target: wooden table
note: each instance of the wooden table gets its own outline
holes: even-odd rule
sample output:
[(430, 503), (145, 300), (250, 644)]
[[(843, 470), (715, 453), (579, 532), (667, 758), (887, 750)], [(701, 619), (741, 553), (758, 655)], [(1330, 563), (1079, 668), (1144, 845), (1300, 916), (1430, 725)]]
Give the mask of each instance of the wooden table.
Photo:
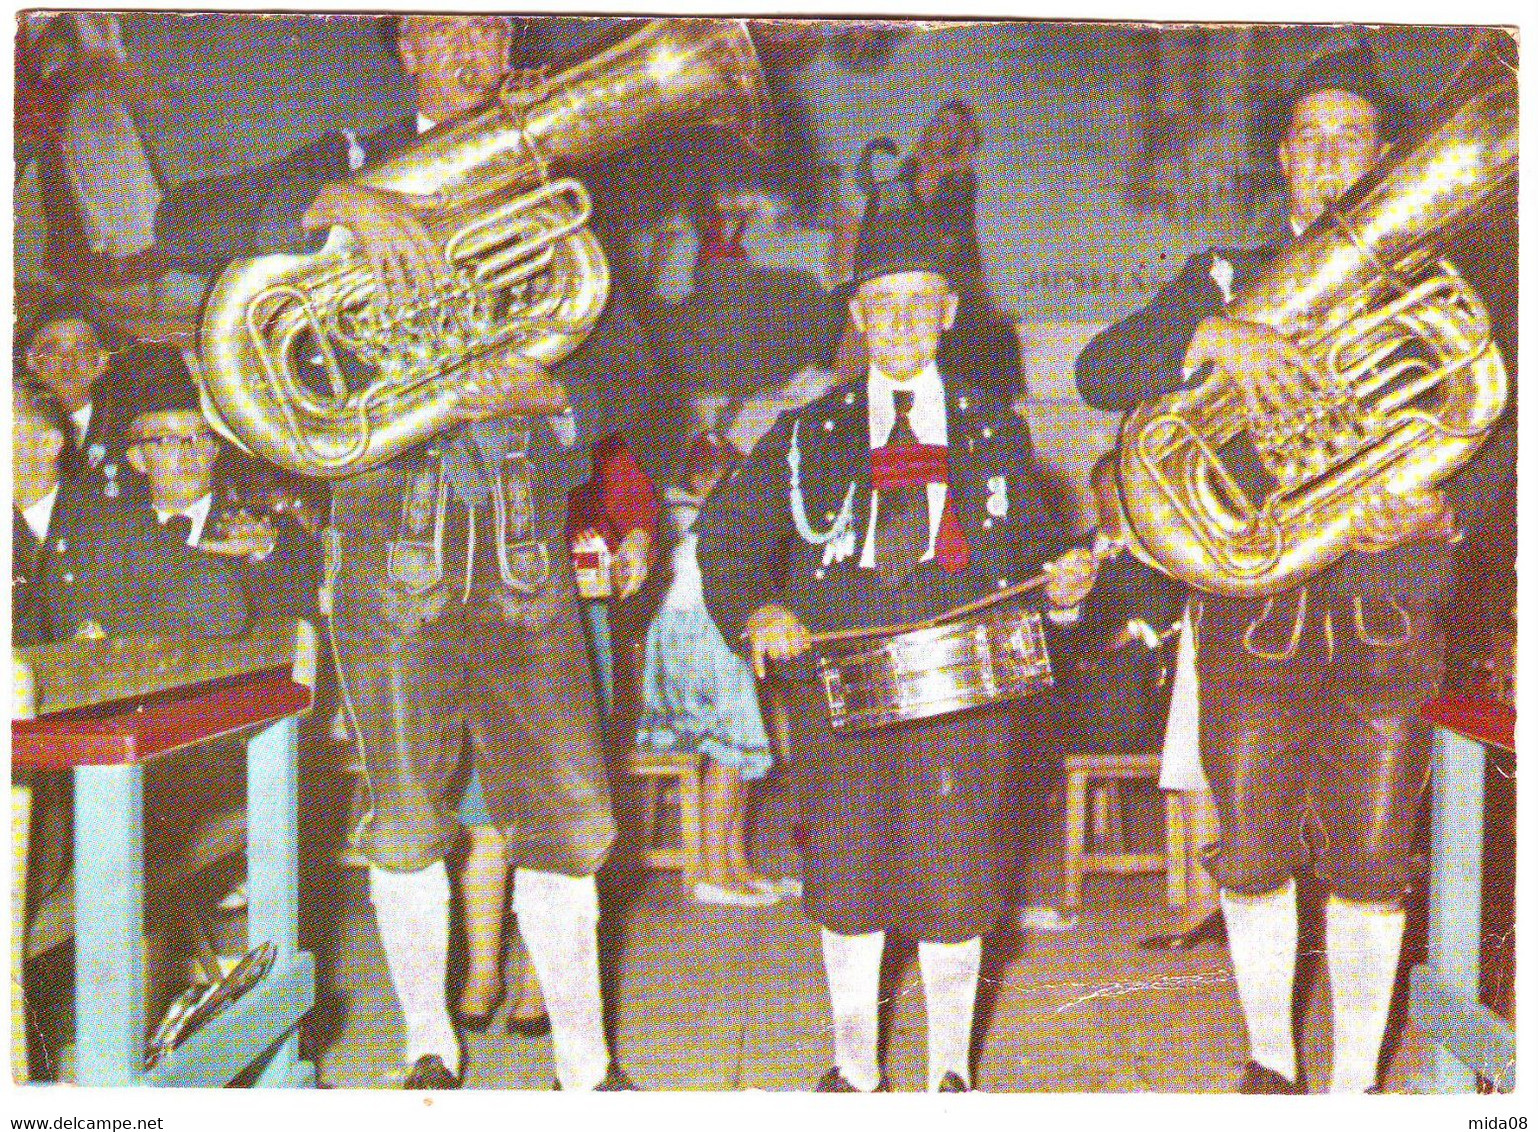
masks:
[[(255, 1066), (255, 1083), (266, 1086), (313, 1086), (314, 1066), (299, 1061), (297, 1026), (314, 1002), (314, 958), (297, 948), (297, 720), (311, 705), (314, 683), (314, 633), (305, 622), (262, 624), (241, 642), (163, 642), (150, 637), (18, 651), (12, 733), (14, 766), (73, 773), (74, 835), (76, 1082), (82, 1085), (221, 1086)], [(146, 764), (233, 734), (246, 736), (249, 947), (270, 941), (278, 954), (268, 976), (146, 1073), (146, 1020), (143, 934), (145, 885), (144, 776)], [(149, 673), (138, 695), (116, 696), (133, 679), (112, 677), (111, 664), (123, 659)]]
[(1482, 870), (1486, 757), (1490, 747), (1514, 751), (1515, 710), (1509, 705), (1451, 693), (1429, 702), (1422, 714), (1433, 722), (1432, 853), (1429, 899), (1428, 962), (1415, 967), (1410, 973), (1409, 1010), (1415, 1025), (1433, 1041), (1433, 1056), (1423, 1086), (1432, 1093), (1474, 1092), (1478, 1076), (1486, 1078), (1502, 1093), (1515, 1088), (1514, 1026), (1479, 1001), (1479, 974), (1482, 931)]

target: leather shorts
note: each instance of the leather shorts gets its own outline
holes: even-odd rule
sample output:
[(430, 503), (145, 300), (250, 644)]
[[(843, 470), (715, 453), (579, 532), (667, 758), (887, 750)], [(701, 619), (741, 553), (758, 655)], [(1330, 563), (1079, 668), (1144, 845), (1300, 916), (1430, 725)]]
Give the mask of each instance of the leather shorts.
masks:
[(1416, 814), (1430, 774), (1430, 727), (1418, 711), (1440, 686), (1445, 647), (1437, 611), (1355, 596), (1319, 601), (1304, 588), (1260, 602), (1204, 597), (1195, 603), (1202, 762), (1220, 815), (1220, 841), (1208, 864), (1221, 886), (1247, 895), (1274, 891), (1309, 863), (1333, 893), (1353, 902), (1399, 903), (1406, 890)]
[(331, 603), (329, 629), (342, 693), (366, 774), (364, 814), (351, 839), (368, 860), (391, 871), (415, 871), (445, 857), (461, 835), (455, 810), (466, 742), (493, 822), (506, 833), (511, 865), (582, 877), (598, 871), (616, 836), (594, 685), (567, 554), (550, 554), (542, 541), (508, 547), (501, 496), (473, 509), (452, 498), (439, 477), (425, 494), (400, 461), (336, 485), (327, 550), (327, 587)]

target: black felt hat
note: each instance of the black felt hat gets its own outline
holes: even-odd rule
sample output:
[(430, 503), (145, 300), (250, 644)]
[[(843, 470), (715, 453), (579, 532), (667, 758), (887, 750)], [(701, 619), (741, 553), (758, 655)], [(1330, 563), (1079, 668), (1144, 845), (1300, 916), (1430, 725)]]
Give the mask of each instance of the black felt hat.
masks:
[(137, 349), (130, 368), (136, 377), (134, 407), (135, 417), (153, 413), (193, 412), (201, 414), (201, 399), (198, 387), (179, 351), (175, 348), (164, 344), (148, 344)]
[(869, 177), (870, 157), (875, 152), (895, 153), (896, 148), (890, 139), (880, 138), (868, 144), (860, 159), (861, 183), (867, 194), (867, 205), (856, 246), (851, 284), (855, 288), (878, 277), (912, 271), (929, 271), (949, 279), (955, 274), (960, 242), (954, 231), (933, 222), (913, 193), (911, 183), (903, 177), (877, 183)]
[(1374, 53), (1364, 41), (1353, 46), (1316, 57), (1305, 69), (1286, 94), (1269, 102), (1258, 116), (1256, 134), (1260, 144), (1268, 152), (1273, 152), (1280, 144), (1290, 126), (1293, 113), (1298, 102), (1319, 91), (1334, 90), (1354, 94), (1374, 106), (1377, 112), (1377, 132), (1380, 142), (1392, 142), (1407, 124), (1408, 110), (1405, 101), (1385, 87), (1381, 78)]

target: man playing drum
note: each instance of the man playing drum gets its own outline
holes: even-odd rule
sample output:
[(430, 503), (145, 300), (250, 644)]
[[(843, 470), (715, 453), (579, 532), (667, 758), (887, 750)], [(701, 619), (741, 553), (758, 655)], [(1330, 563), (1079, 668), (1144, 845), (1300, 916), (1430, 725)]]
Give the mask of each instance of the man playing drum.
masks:
[[(856, 255), (850, 315), (869, 348), (869, 373), (782, 419), (715, 495), (702, 519), (699, 553), (707, 605), (727, 639), (744, 641), (760, 677), (771, 659), (789, 676), (808, 675), (812, 634), (915, 623), (1009, 588), (1033, 576), (1063, 545), (1062, 530), (1044, 509), (1031, 476), (1027, 432), (1004, 391), (940, 372), (935, 361), (942, 335), (956, 315), (954, 237), (933, 227), (912, 207), (882, 208), (878, 197), (867, 214)], [(971, 1030), (983, 938), (1010, 908), (1018, 862), (1018, 823), (1011, 818), (1018, 758), (1017, 712), (1005, 701), (861, 733), (847, 726), (835, 732), (814, 680), (788, 680), (789, 758), (798, 794), (797, 844), (803, 859), (807, 915), (819, 924), (833, 1012), (835, 1065), (818, 1084), (819, 1091), (877, 1091), (883, 1084), (877, 1057), (879, 971), (887, 932), (917, 938), (929, 1020), (928, 1088), (932, 1091), (969, 1090)], [(1080, 549), (1051, 564), (1047, 593), (1054, 606), (1070, 611), (1094, 581), (1094, 560)]]

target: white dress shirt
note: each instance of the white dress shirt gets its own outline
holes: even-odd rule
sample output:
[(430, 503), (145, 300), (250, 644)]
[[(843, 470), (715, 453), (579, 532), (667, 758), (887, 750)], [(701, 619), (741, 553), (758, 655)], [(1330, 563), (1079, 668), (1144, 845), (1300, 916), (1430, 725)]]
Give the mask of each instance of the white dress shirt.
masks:
[(49, 492), (22, 511), (22, 517), (40, 544), (46, 540), (51, 522), (51, 516), (58, 496), (59, 488), (57, 483)]
[[(914, 393), (914, 405), (907, 420), (919, 443), (947, 447), (947, 421), (944, 383), (934, 362), (907, 382), (896, 382), (874, 367), (869, 370), (868, 390), (869, 441), (872, 451), (885, 446), (895, 423), (894, 389), (900, 387)], [(948, 493), (948, 486), (942, 483), (926, 485), (929, 526), (928, 546), (920, 561), (926, 562), (934, 558), (936, 541)], [(866, 535), (859, 565), (866, 568), (875, 568), (875, 534), (878, 521), (880, 492), (872, 489)]]
[(192, 524), (187, 543), (189, 547), (195, 548), (199, 543), (211, 509), (212, 493), (205, 495), (185, 509), (178, 511), (163, 510), (157, 506), (153, 508), (159, 523), (163, 526), (174, 516), (183, 515), (190, 519)]
[(75, 427), (76, 433), (75, 439), (78, 446), (83, 446), (88, 433), (93, 407), (93, 403), (89, 402), (81, 408), (70, 415)]

